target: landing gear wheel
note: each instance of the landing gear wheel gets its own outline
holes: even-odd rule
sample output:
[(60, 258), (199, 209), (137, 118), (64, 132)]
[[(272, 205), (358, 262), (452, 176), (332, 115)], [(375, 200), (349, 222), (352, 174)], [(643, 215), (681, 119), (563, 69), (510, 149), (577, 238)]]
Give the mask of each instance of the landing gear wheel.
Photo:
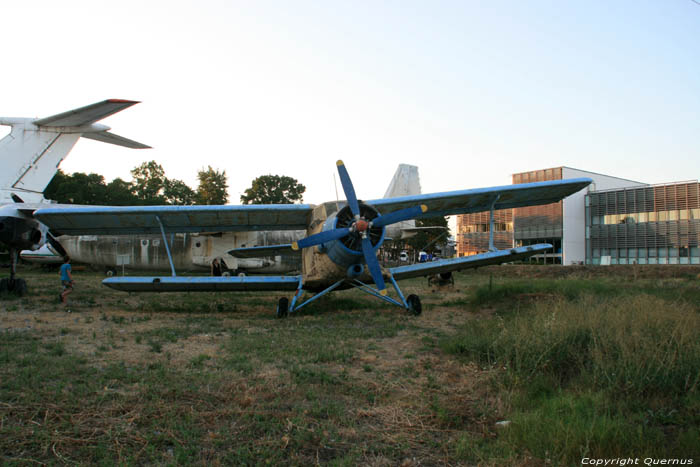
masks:
[(422, 308), (420, 300), (418, 296), (414, 294), (412, 294), (407, 297), (408, 311), (411, 314), (417, 316), (422, 313)]
[(289, 302), (288, 298), (284, 297), (283, 297), (279, 299), (276, 311), (276, 314), (277, 318), (285, 318), (288, 314), (288, 310)]
[(112, 268), (107, 268), (105, 272), (105, 274), (107, 277), (111, 277), (115, 276), (117, 272), (116, 269)]
[(0, 280), (0, 294), (4, 294), (8, 292), (9, 288), (9, 279), (5, 278), (1, 279)]

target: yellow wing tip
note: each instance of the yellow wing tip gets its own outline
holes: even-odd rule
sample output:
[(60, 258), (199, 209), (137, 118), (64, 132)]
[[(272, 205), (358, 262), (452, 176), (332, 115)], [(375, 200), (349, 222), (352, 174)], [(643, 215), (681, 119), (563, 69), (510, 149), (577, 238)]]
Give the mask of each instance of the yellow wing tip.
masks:
[(385, 289), (380, 290), (379, 292), (381, 296), (386, 296), (387, 294), (387, 290)]
[(425, 204), (421, 205), (421, 211), (424, 213), (428, 211), (428, 209), (427, 205), (423, 205)]
[(297, 251), (299, 250), (298, 242), (294, 241), (291, 245), (292, 250)]
[(337, 166), (345, 165), (344, 164), (342, 160), (341, 160), (339, 160), (336, 162)]

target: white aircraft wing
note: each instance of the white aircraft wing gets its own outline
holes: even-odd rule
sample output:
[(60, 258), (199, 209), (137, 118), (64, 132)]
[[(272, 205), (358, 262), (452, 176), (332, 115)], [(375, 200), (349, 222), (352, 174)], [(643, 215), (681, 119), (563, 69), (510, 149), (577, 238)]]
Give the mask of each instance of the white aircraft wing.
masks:
[(401, 280), (411, 278), (445, 273), (520, 260), (546, 251), (552, 249), (552, 244), (541, 244), (494, 251), (470, 256), (428, 262), (390, 268), (391, 273), (396, 280)]
[(33, 123), (38, 126), (65, 127), (77, 127), (93, 123), (113, 114), (125, 109), (140, 102), (120, 99), (109, 99), (104, 101), (44, 118), (34, 120)]
[(87, 206), (48, 208), (38, 209), (33, 216), (50, 227), (55, 235), (147, 234), (161, 234), (161, 223), (166, 233), (183, 232), (259, 231), (264, 230), (305, 230), (309, 225), (313, 206), (302, 204), (282, 204), (278, 205), (198, 206), (139, 206), (121, 207)]
[(495, 200), (495, 210), (546, 204), (556, 202), (586, 187), (593, 181), (589, 178), (569, 179), (540, 182), (474, 189), (373, 200), (364, 202), (377, 208), (383, 215), (403, 209), (425, 204), (428, 209), (424, 214), (420, 214), (415, 218), (423, 218), (480, 212), (488, 211)]

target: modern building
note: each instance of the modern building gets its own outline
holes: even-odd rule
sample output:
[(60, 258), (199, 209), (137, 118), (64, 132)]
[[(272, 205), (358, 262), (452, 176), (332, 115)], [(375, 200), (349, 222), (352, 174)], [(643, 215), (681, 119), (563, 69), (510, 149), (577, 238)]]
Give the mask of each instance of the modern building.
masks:
[(696, 181), (689, 181), (656, 185), (592, 191), (585, 196), (586, 226), (586, 264), (700, 264), (700, 184)]
[[(503, 248), (541, 243), (551, 243), (554, 251), (533, 257), (530, 261), (558, 264), (583, 264), (586, 260), (586, 221), (585, 198), (587, 193), (593, 191), (645, 186), (639, 182), (567, 167), (552, 168), (512, 174), (512, 183), (516, 184), (584, 177), (592, 178), (593, 182), (588, 188), (572, 195), (559, 202), (545, 205), (498, 211), (494, 212), (495, 220), (494, 243), (497, 248)], [(458, 256), (464, 256), (480, 253), (488, 250), (489, 223), (489, 212), (457, 216), (457, 248)]]

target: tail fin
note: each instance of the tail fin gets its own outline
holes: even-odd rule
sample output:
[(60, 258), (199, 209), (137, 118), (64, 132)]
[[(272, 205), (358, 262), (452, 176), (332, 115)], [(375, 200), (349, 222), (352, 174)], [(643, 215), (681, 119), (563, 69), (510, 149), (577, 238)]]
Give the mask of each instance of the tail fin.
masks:
[(390, 198), (415, 195), (421, 194), (421, 189), (418, 171), (418, 167), (405, 164), (400, 164), (395, 173), (383, 198)]
[[(421, 194), (421, 189), (418, 170), (417, 166), (404, 164), (400, 164), (397, 169), (385, 193), (384, 198), (393, 198), (397, 197), (417, 195)], [(404, 221), (388, 226), (386, 230), (386, 237), (394, 239), (404, 238), (406, 236), (404, 232), (415, 229), (415, 220)]]
[(67, 155), (81, 136), (100, 141), (132, 148), (148, 148), (149, 146), (109, 133), (110, 128), (95, 122), (129, 107), (139, 102), (117, 99), (110, 99), (49, 117), (39, 119), (23, 118), (0, 118), (0, 125), (11, 125), (11, 133), (0, 141), (0, 164), (3, 168), (0, 178), (0, 190), (7, 191), (4, 197), (9, 197), (8, 192), (23, 193), (23, 198), (35, 202), (43, 198), (42, 193), (57, 171), (60, 163)]

